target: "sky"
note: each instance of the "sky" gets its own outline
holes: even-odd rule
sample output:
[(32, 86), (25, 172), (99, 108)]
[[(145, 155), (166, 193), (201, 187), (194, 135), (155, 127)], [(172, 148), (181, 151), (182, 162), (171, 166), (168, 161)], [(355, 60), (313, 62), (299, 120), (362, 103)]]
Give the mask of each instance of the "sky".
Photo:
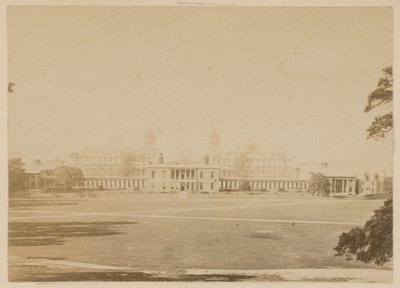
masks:
[(144, 135), (150, 127), (157, 139), (157, 147), (172, 159), (180, 149), (188, 155), (200, 155), (208, 149), (208, 136), (214, 128), (219, 132), (222, 149), (229, 151), (241, 149), (251, 142), (260, 152), (280, 148), (296, 161), (311, 162), (326, 161), (332, 165), (356, 172), (390, 170), (393, 154), (393, 134), (388, 134), (382, 141), (368, 140), (366, 131), (375, 116), (392, 107), (382, 107), (364, 114), (368, 94), (375, 89), (383, 68), (393, 64), (392, 13), (391, 8), (304, 8), (230, 7), (8, 7), (8, 79), (16, 84), (8, 99), (9, 137), (9, 153), (18, 153), (25, 158), (63, 157), (73, 152), (88, 148), (99, 148), (117, 151), (142, 148)]

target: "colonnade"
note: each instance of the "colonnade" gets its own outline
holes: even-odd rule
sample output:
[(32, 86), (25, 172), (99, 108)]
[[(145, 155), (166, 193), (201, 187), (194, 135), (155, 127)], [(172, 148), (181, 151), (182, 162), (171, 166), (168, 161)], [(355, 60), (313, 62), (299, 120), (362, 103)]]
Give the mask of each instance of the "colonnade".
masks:
[[(309, 182), (306, 180), (271, 180), (251, 179), (247, 179), (248, 182), (251, 190), (276, 190), (283, 189), (288, 191), (293, 190), (297, 190), (304, 191), (308, 189)], [(244, 180), (232, 179), (220, 179), (220, 190), (238, 190), (240, 186), (240, 182)]]
[(102, 188), (125, 189), (141, 189), (145, 187), (145, 179), (143, 178), (136, 178), (120, 177), (110, 178), (92, 177), (88, 177), (83, 179), (83, 187), (88, 188)]

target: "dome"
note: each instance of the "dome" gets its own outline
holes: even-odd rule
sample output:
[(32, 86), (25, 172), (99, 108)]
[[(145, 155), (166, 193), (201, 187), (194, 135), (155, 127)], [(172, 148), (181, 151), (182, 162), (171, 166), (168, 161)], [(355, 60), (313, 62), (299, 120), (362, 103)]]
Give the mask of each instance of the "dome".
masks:
[(212, 141), (220, 141), (220, 138), (217, 132), (216, 131), (215, 127), (209, 137), (209, 140)]
[(146, 133), (144, 138), (145, 142), (153, 142), (155, 141), (155, 137), (150, 128), (149, 128), (147, 132)]

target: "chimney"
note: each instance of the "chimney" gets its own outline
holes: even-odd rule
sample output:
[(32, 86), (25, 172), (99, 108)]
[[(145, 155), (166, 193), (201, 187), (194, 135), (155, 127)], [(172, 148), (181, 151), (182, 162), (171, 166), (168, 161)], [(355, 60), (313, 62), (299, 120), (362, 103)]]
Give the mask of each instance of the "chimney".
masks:
[(41, 160), (39, 159), (34, 159), (33, 162), (34, 165), (41, 165)]
[(205, 154), (203, 158), (203, 164), (208, 165), (209, 165), (209, 155), (207, 154)]
[(158, 160), (159, 164), (163, 164), (163, 155), (161, 152), (159, 155), (159, 159)]
[(327, 162), (323, 162), (319, 165), (321, 165), (321, 169), (327, 169), (328, 167), (328, 163)]

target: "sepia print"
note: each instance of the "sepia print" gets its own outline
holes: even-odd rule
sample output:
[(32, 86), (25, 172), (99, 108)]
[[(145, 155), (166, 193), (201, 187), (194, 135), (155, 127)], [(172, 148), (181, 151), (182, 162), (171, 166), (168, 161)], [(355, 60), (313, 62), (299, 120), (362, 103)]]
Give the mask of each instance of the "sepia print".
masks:
[(7, 6), (8, 145), (8, 279), (9, 283), (32, 282), (166, 282), (393, 282), (393, 8), (387, 7), (252, 7), (220, 5), (168, 6), (11, 6)]

